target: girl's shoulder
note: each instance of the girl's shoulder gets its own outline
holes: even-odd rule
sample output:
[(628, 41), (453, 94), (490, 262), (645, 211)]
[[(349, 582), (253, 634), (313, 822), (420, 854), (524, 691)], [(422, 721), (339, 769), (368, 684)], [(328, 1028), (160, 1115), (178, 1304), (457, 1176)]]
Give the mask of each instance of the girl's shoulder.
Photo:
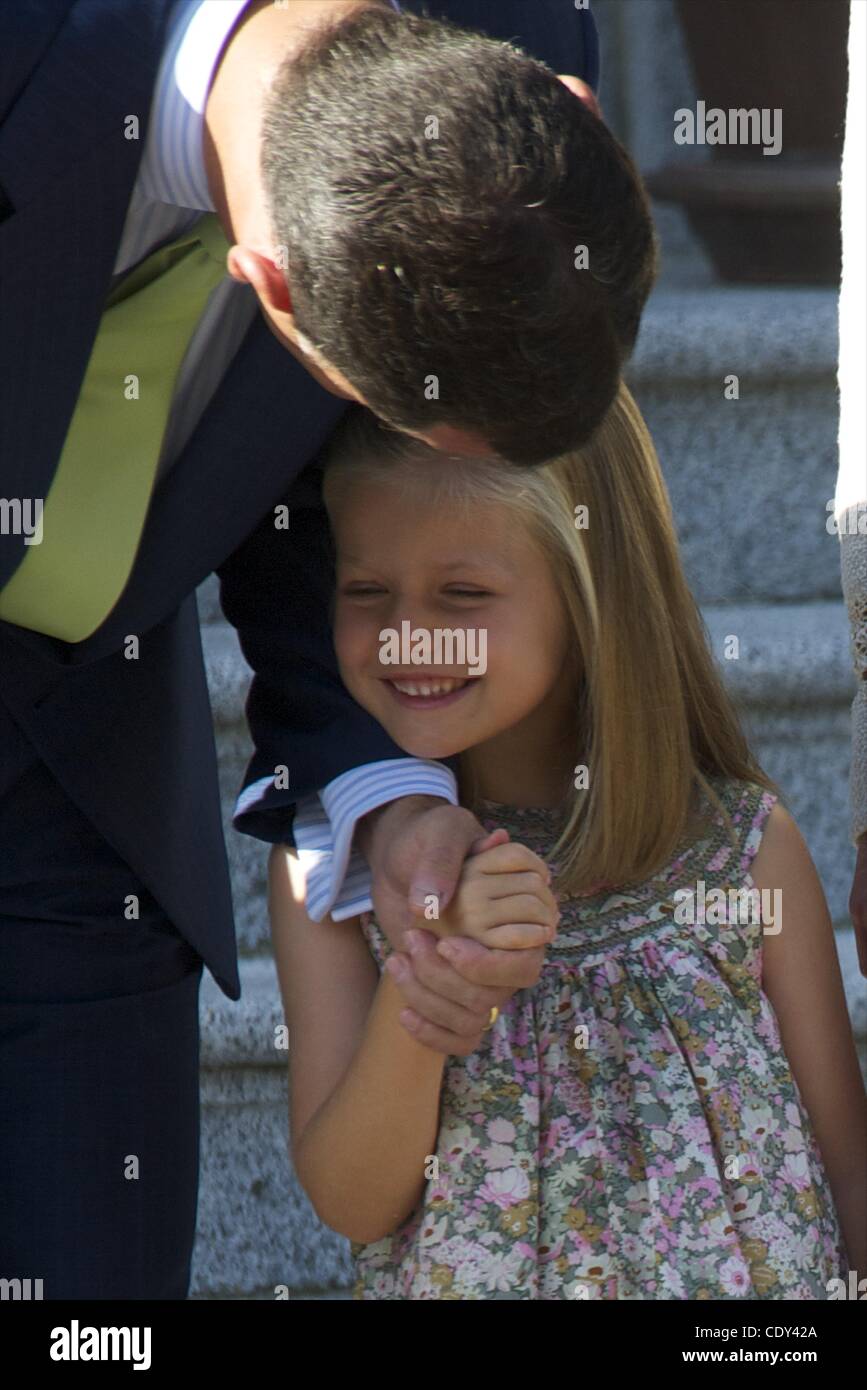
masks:
[(700, 836), (692, 844), (698, 855), (704, 851), (708, 857), (707, 869), (718, 876), (741, 879), (748, 874), (759, 848), (769, 815), (779, 799), (776, 793), (758, 782), (717, 773), (705, 776), (713, 796), (709, 796), (702, 788), (698, 790)]

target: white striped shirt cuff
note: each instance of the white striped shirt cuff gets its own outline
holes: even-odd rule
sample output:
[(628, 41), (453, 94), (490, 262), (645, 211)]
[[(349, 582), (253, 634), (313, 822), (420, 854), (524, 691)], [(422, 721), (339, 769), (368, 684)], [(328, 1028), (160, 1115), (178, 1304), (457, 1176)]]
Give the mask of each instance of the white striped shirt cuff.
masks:
[(293, 833), (300, 863), (306, 870), (308, 916), (319, 922), (330, 911), (333, 921), (340, 921), (372, 908), (370, 871), (362, 854), (352, 843), (356, 822), (369, 811), (401, 797), (411, 795), (432, 795), (458, 805), (457, 782), (449, 768), (435, 761), (401, 757), (367, 764), (336, 777), (320, 793), (299, 798), (293, 822)]

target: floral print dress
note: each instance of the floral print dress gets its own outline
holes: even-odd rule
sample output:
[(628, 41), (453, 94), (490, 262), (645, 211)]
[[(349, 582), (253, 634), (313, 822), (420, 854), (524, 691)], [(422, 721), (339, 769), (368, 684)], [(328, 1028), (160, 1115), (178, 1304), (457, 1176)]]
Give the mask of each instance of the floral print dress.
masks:
[[(437, 1150), (419, 1207), (395, 1233), (372, 1244), (353, 1243), (357, 1299), (809, 1300), (827, 1298), (827, 1281), (847, 1274), (845, 1248), (814, 1132), (782, 1048), (776, 1017), (762, 986), (762, 924), (733, 890), (754, 889), (749, 870), (775, 797), (757, 784), (714, 776), (708, 779), (732, 816), (739, 852), (736, 857), (719, 812), (703, 796), (707, 829), (652, 880), (627, 893), (608, 889), (563, 900), (561, 921), (537, 985), (514, 994), (470, 1057), (449, 1057), (444, 1070)], [(484, 803), (481, 818), (488, 829), (505, 824), (512, 836), (545, 857), (557, 838), (557, 812)], [(381, 970), (390, 946), (371, 914), (365, 913), (361, 927)], [(686, 890), (696, 895), (697, 910), (690, 914)]]

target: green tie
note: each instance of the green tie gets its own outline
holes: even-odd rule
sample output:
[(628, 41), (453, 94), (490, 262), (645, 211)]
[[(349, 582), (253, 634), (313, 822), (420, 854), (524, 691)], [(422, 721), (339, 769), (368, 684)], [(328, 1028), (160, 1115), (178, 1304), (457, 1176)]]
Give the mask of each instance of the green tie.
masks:
[(43, 505), (41, 543), (29, 545), (18, 569), (0, 593), (0, 619), (74, 643), (92, 635), (114, 607), (130, 576), (150, 501), (178, 370), (208, 297), (226, 272), (227, 244), (216, 216), (208, 214), (182, 237), (155, 252), (123, 278), (108, 297), (54, 479)]

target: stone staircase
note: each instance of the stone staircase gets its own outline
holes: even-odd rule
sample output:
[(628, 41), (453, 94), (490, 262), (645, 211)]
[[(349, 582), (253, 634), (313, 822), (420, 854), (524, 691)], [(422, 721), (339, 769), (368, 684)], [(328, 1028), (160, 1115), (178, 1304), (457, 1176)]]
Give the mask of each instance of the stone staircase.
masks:
[[(831, 290), (720, 287), (676, 209), (658, 208), (664, 256), (663, 278), (648, 308), (628, 379), (654, 437), (671, 494), (687, 576), (702, 608), (711, 641), (762, 765), (781, 786), (817, 865), (830, 906), (861, 1060), (867, 1076), (867, 982), (860, 976), (846, 906), (855, 856), (848, 839), (849, 709), (855, 690), (840, 583), (839, 543), (825, 525), (836, 478), (836, 294)], [(241, 954), (242, 1001), (232, 1004), (206, 975), (202, 991), (202, 1174), (192, 1294), (195, 1298), (270, 1299), (282, 1285), (292, 1298), (346, 1298), (351, 1276), (347, 1243), (321, 1226), (294, 1178), (286, 1152), (287, 1112), (286, 1053), (274, 1048), (275, 1029), (282, 1019), (266, 919), (266, 846), (227, 830)], [(612, 125), (646, 170), (662, 163), (666, 152), (650, 136), (677, 105), (695, 102), (670, 0), (593, 0), (604, 45), (603, 106)], [(249, 673), (220, 610), (213, 579), (199, 593), (227, 828), (250, 746), (242, 714)], [(733, 373), (739, 378), (739, 400), (726, 400), (723, 379)], [(738, 637), (738, 659), (726, 660), (724, 642)]]

